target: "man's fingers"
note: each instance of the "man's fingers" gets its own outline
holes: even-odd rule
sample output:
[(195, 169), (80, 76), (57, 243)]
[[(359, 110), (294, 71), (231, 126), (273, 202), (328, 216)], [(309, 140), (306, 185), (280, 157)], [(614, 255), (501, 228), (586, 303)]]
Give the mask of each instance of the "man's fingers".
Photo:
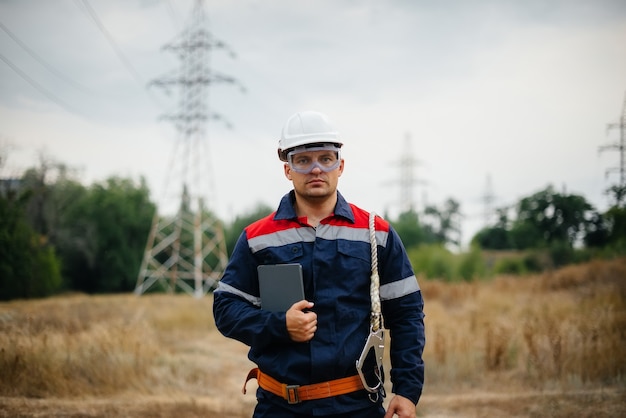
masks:
[(317, 317), (316, 313), (306, 310), (313, 307), (314, 303), (304, 300), (302, 300), (293, 304), (287, 312), (286, 315), (287, 329), (292, 339), (298, 342), (304, 342), (312, 339), (317, 329)]
[(301, 311), (312, 308), (314, 306), (313, 302), (310, 302), (306, 300), (302, 300), (298, 302), (297, 302), (292, 305), (290, 309), (293, 309)]

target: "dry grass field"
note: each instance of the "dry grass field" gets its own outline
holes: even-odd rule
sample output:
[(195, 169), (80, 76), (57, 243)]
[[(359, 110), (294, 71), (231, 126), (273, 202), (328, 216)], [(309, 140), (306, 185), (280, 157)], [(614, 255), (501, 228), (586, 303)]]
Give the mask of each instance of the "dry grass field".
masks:
[[(501, 277), (488, 282), (450, 284), (420, 281), (426, 302), (427, 345), (425, 353), (427, 383), (418, 410), (418, 417), (626, 417), (626, 258), (609, 261), (597, 261), (529, 277)], [(254, 407), (254, 381), (248, 383), (248, 395), (240, 394), (244, 378), (252, 364), (246, 359), (247, 347), (222, 337), (213, 325), (211, 296), (198, 300), (185, 295), (120, 295), (102, 296), (68, 295), (49, 299), (0, 303), (0, 417), (249, 417)]]

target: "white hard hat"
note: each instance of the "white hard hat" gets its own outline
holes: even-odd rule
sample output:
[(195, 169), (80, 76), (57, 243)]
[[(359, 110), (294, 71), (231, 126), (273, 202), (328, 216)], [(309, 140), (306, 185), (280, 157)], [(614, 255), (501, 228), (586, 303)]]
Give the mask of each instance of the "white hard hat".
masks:
[(296, 147), (305, 145), (330, 143), (335, 144), (338, 148), (343, 145), (337, 132), (332, 123), (327, 116), (319, 112), (313, 111), (306, 111), (296, 113), (289, 118), (283, 128), (280, 140), (279, 139), (278, 156), (283, 161), (287, 161), (287, 152)]

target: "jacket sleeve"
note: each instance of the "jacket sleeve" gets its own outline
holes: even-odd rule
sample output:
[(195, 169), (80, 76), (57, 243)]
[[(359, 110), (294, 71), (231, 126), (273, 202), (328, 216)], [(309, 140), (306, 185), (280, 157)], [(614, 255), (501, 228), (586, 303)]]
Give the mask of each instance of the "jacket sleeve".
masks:
[(383, 315), (385, 327), (390, 330), (391, 342), (390, 352), (392, 392), (405, 397), (417, 403), (421, 395), (424, 381), (424, 363), (422, 357), (425, 341), (424, 315), (423, 310), (424, 303), (421, 292), (404, 247), (397, 233), (390, 227), (387, 245), (382, 249), (382, 253), (379, 259), (379, 272), (381, 276), (381, 294)]
[(235, 339), (251, 347), (260, 348), (270, 344), (290, 340), (286, 327), (286, 314), (282, 312), (269, 312), (260, 309), (260, 302), (257, 272), (257, 263), (249, 248), (247, 239), (244, 231), (239, 238), (222, 278), (214, 294), (213, 313), (216, 326), (224, 336)]

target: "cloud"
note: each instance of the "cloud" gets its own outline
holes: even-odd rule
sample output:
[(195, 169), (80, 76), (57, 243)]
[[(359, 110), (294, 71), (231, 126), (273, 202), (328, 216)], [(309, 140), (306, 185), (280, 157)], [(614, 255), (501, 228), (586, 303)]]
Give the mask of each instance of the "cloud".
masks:
[[(234, 77), (247, 88), (244, 94), (233, 84), (213, 84), (209, 94), (209, 108), (232, 122), (233, 130), (215, 121), (208, 126), (209, 165), (214, 177), (219, 214), (227, 219), (260, 201), (273, 206), (289, 187), (274, 152), (282, 124), (294, 112), (309, 108), (323, 111), (333, 117), (345, 138), (346, 169), (340, 187), (346, 198), (380, 213), (397, 211), (401, 197), (397, 181), (407, 133), (420, 165), (414, 168), (418, 181), (413, 194), (419, 207), (426, 203), (441, 204), (448, 196), (459, 199), (467, 216), (464, 226), (467, 239), (480, 226), (487, 175), (491, 175), (498, 204), (509, 204), (550, 184), (584, 195), (600, 208), (606, 206), (604, 169), (615, 164), (615, 154), (596, 155), (598, 147), (615, 137), (605, 136), (605, 126), (619, 116), (626, 84), (626, 52), (618, 40), (626, 39), (626, 6), (621, 1), (524, 1), (431, 2), (421, 1), (360, 2), (328, 0), (306, 2), (242, 0), (235, 2), (209, 2), (207, 9), (211, 33), (238, 53), (235, 60), (222, 50), (211, 51), (211, 69)], [(35, 62), (8, 37), (0, 32), (0, 52), (52, 93), (71, 106), (71, 111), (58, 107), (6, 66), (0, 64), (0, 134), (18, 142), (32, 157), (20, 153), (19, 163), (28, 166), (42, 147), (60, 160), (84, 168), (84, 180), (97, 180), (113, 174), (146, 175), (154, 195), (159, 197), (174, 144), (178, 139), (172, 125), (157, 118), (177, 112), (178, 98), (157, 87), (147, 88), (149, 81), (178, 74), (177, 56), (161, 47), (175, 40), (188, 20), (193, 1), (89, 2), (143, 82), (136, 80), (79, 2), (55, 4), (41, 0), (34, 9), (14, 0), (0, 3), (0, 20), (49, 63), (88, 89), (80, 90), (68, 85)]]

